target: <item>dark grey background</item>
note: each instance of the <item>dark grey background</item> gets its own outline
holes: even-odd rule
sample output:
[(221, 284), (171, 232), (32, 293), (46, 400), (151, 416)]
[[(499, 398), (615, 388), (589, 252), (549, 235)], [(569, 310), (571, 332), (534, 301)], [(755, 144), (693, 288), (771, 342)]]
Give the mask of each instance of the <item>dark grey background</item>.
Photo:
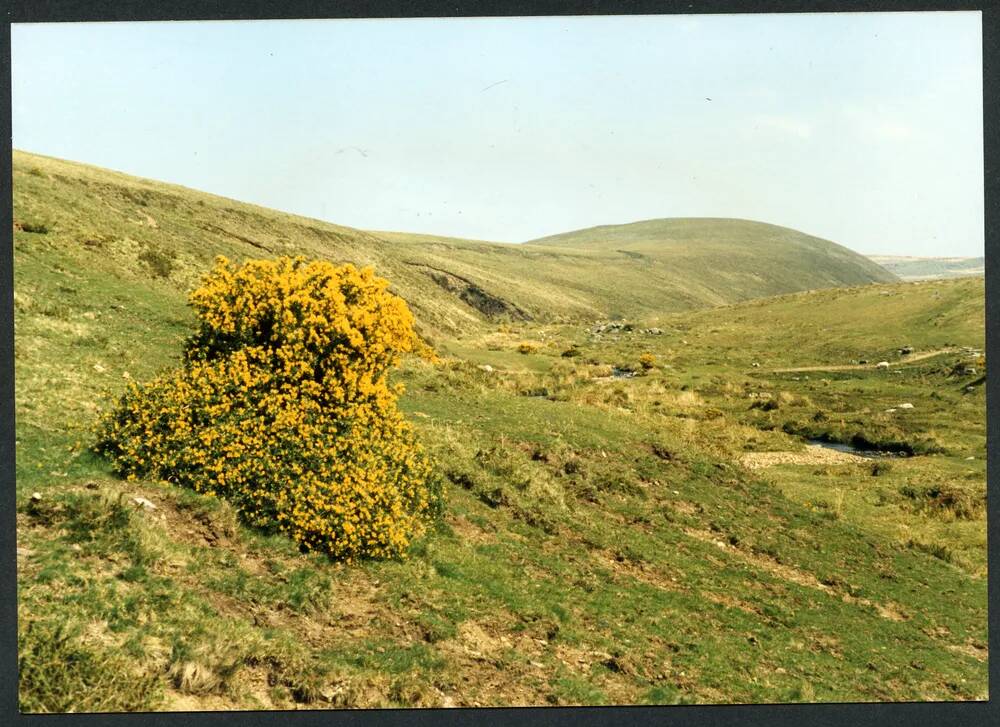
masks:
[[(265, 725), (544, 725), (583, 727), (621, 724), (714, 727), (734, 725), (773, 725), (777, 727), (825, 727), (829, 725), (940, 726), (1000, 725), (1000, 697), (984, 703), (944, 703), (708, 706), (334, 711), (56, 715), (21, 715), (17, 712), (15, 469), (13, 346), (12, 148), (8, 145), (0, 151), (0, 307), (0, 725), (212, 725), (216, 724)], [(668, 13), (812, 12), (947, 10), (982, 10), (985, 166), (987, 357), (1000, 362), (1000, 257), (996, 230), (1000, 222), (1000, 112), (996, 91), (1000, 90), (1000, 2), (934, 2), (839, 0), (636, 0), (514, 0), (415, 1), (411, 0), (117, 0), (106, 2), (79, 0), (14, 0), (6, 6), (0, 37), (0, 101), (3, 136), (11, 138), (10, 22), (42, 22), (312, 18), (643, 14)], [(992, 693), (1000, 689), (1000, 594), (996, 568), (1000, 561), (1000, 481), (995, 474), (1000, 466), (1000, 415), (997, 411), (1000, 381), (993, 365), (987, 373), (988, 498), (990, 635), (989, 681)]]

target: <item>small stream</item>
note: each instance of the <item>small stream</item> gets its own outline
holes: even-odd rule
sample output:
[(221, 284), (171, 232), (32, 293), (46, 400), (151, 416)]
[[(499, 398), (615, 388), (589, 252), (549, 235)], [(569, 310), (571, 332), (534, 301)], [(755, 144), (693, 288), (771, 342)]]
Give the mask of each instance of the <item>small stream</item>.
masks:
[(817, 445), (825, 448), (873, 459), (892, 457), (904, 457), (909, 456), (904, 452), (897, 452), (858, 448), (850, 444), (838, 442), (834, 442), (818, 439), (807, 439), (807, 444), (812, 445)]

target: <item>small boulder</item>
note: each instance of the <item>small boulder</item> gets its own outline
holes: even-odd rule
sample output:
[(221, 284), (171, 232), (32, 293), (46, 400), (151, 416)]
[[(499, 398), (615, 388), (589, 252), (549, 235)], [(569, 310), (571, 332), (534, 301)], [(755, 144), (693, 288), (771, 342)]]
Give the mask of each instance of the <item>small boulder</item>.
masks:
[(897, 408), (902, 409), (913, 409), (914, 407), (915, 406), (911, 403), (901, 403), (903, 404), (899, 404)]
[(149, 500), (143, 497), (139, 496), (132, 497), (132, 502), (142, 509), (147, 510), (156, 510), (157, 508), (155, 504)]

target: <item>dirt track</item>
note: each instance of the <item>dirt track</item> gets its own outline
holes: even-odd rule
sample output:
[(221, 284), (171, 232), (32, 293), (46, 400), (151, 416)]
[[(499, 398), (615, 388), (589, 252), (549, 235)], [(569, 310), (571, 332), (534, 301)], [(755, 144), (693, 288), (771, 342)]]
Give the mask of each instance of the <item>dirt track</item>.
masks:
[[(875, 364), (849, 364), (847, 365), (826, 365), (782, 368), (766, 369), (760, 371), (769, 373), (787, 373), (821, 371), (842, 371), (876, 369)], [(897, 367), (941, 355), (959, 352), (958, 348), (950, 347), (919, 353), (909, 354), (903, 359), (890, 363), (890, 367)]]

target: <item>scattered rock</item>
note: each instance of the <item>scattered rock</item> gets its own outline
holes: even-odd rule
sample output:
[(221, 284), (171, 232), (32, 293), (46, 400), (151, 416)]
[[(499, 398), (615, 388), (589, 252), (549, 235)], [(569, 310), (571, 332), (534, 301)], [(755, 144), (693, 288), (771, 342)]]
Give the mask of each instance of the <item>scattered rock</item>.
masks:
[(757, 470), (779, 465), (789, 464), (798, 465), (832, 465), (865, 461), (860, 455), (827, 448), (817, 444), (807, 445), (805, 451), (798, 452), (792, 451), (748, 452), (740, 457), (740, 464), (750, 470)]
[(95, 364), (94, 363), (93, 368), (97, 373), (101, 373), (105, 372), (106, 369), (100, 364)]
[(132, 497), (132, 502), (138, 506), (145, 510), (156, 510), (157, 506), (149, 500), (140, 496)]
[(488, 373), (493, 373), (494, 369), (491, 365), (487, 364), (483, 364), (485, 365), (479, 365), (478, 368)]
[(975, 366), (967, 362), (960, 362), (951, 369), (951, 375), (956, 376), (969, 376), (976, 375), (978, 372)]
[(897, 408), (902, 409), (913, 409), (914, 407), (915, 406), (911, 403), (901, 403), (903, 404), (899, 404)]
[(754, 362), (750, 365), (754, 368), (759, 368), (760, 366), (761, 365), (757, 362)]
[(38, 503), (43, 499), (41, 493), (36, 491), (31, 494), (30, 498), (31, 502)]
[(906, 346), (899, 349), (898, 352), (901, 357), (907, 355), (912, 354), (914, 350), (912, 346)]
[(627, 323), (615, 321), (596, 325), (590, 332), (597, 334), (615, 332), (629, 332), (634, 330), (634, 325)]

